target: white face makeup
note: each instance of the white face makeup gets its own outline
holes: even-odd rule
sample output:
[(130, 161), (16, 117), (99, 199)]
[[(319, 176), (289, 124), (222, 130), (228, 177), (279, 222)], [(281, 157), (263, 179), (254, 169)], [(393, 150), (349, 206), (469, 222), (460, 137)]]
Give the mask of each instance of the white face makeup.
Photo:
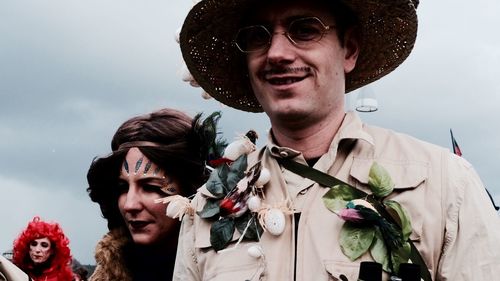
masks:
[(174, 230), (178, 230), (178, 221), (171, 219), (166, 216), (166, 205), (154, 203), (155, 200), (170, 195), (174, 195), (179, 193), (177, 182), (168, 177), (157, 165), (153, 163), (137, 148), (133, 147), (127, 153), (121, 169), (119, 186), (121, 194), (118, 199), (118, 207), (125, 222), (135, 243), (145, 245), (149, 245), (157, 243), (171, 235), (178, 236)]
[(36, 264), (40, 264), (45, 262), (48, 260), (52, 253), (51, 241), (47, 238), (40, 238), (34, 240), (30, 242), (29, 253), (31, 260)]

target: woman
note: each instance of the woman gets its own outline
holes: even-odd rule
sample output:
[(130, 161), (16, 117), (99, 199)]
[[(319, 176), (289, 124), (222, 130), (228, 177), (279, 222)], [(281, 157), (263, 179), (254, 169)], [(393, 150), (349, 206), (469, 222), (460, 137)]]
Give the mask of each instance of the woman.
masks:
[(105, 280), (171, 280), (174, 266), (180, 222), (166, 216), (166, 205), (154, 201), (172, 195), (188, 196), (195, 193), (196, 189), (206, 180), (205, 163), (210, 150), (215, 151), (213, 147), (216, 134), (215, 124), (219, 117), (219, 113), (214, 113), (201, 123), (199, 114), (194, 120), (182, 112), (171, 109), (164, 109), (152, 113), (132, 118), (121, 125), (111, 141), (112, 155), (94, 160), (87, 174), (89, 186), (88, 191), (91, 199), (99, 204), (103, 215), (107, 219), (109, 231), (98, 244), (95, 253), (97, 267), (90, 280), (94, 281)]
[(13, 251), (13, 263), (24, 271), (35, 281), (70, 281), (74, 278), (70, 268), (71, 260), (71, 256), (69, 246), (69, 240), (65, 235), (59, 224), (42, 221), (39, 217), (34, 217), (27, 227), (18, 237), (14, 242)]

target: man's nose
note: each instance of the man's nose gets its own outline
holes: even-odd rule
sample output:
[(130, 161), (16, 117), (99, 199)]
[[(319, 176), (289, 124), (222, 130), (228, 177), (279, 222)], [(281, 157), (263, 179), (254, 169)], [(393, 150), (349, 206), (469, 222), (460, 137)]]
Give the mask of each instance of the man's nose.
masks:
[(280, 64), (292, 62), (295, 58), (295, 46), (290, 40), (287, 35), (285, 31), (281, 30), (282, 31), (277, 31), (273, 32), (270, 45), (267, 51), (267, 56), (269, 63), (276, 64)]

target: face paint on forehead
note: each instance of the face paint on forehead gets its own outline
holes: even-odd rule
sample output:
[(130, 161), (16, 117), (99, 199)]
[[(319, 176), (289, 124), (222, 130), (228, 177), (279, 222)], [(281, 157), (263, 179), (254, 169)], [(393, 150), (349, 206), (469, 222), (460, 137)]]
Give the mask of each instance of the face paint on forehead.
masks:
[(136, 162), (134, 172), (135, 176), (136, 175), (140, 168), (142, 164), (144, 157), (142, 157)]
[(162, 170), (160, 169), (162, 168), (158, 167), (154, 170), (153, 175), (154, 176), (155, 176)]
[(127, 176), (129, 176), (129, 166), (127, 161), (125, 159), (123, 165), (123, 166), (126, 172)]
[(149, 160), (145, 166), (143, 174), (143, 176), (147, 176), (146, 175), (151, 167), (152, 166), (152, 162), (150, 161)]
[(152, 171), (152, 174), (149, 174), (154, 177), (159, 177), (164, 179), (168, 178), (165, 176), (166, 174), (162, 169), (162, 168), (158, 166), (146, 158), (147, 161), (145, 166), (144, 164), (144, 169), (142, 173), (142, 177), (144, 177), (148, 176), (148, 173)]

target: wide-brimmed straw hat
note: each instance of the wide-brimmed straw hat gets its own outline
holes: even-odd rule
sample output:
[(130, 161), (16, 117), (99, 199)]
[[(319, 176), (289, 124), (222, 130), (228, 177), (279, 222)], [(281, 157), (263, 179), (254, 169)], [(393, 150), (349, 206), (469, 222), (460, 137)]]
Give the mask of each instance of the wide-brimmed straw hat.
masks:
[[(255, 97), (248, 78), (248, 73), (244, 54), (239, 51), (233, 41), (238, 30), (241, 26), (241, 20), (251, 7), (268, 2), (264, 0), (202, 0), (191, 9), (184, 22), (180, 36), (180, 44), (183, 57), (188, 68), (197, 83), (209, 94), (222, 103), (237, 109), (252, 112), (261, 112), (262, 108)], [(416, 8), (419, 0), (344, 0), (346, 4), (352, 8), (359, 18), (361, 41), (361, 50), (354, 70), (346, 75), (346, 93), (379, 79), (392, 71), (397, 67), (408, 57), (415, 43), (417, 31), (417, 21)]]

